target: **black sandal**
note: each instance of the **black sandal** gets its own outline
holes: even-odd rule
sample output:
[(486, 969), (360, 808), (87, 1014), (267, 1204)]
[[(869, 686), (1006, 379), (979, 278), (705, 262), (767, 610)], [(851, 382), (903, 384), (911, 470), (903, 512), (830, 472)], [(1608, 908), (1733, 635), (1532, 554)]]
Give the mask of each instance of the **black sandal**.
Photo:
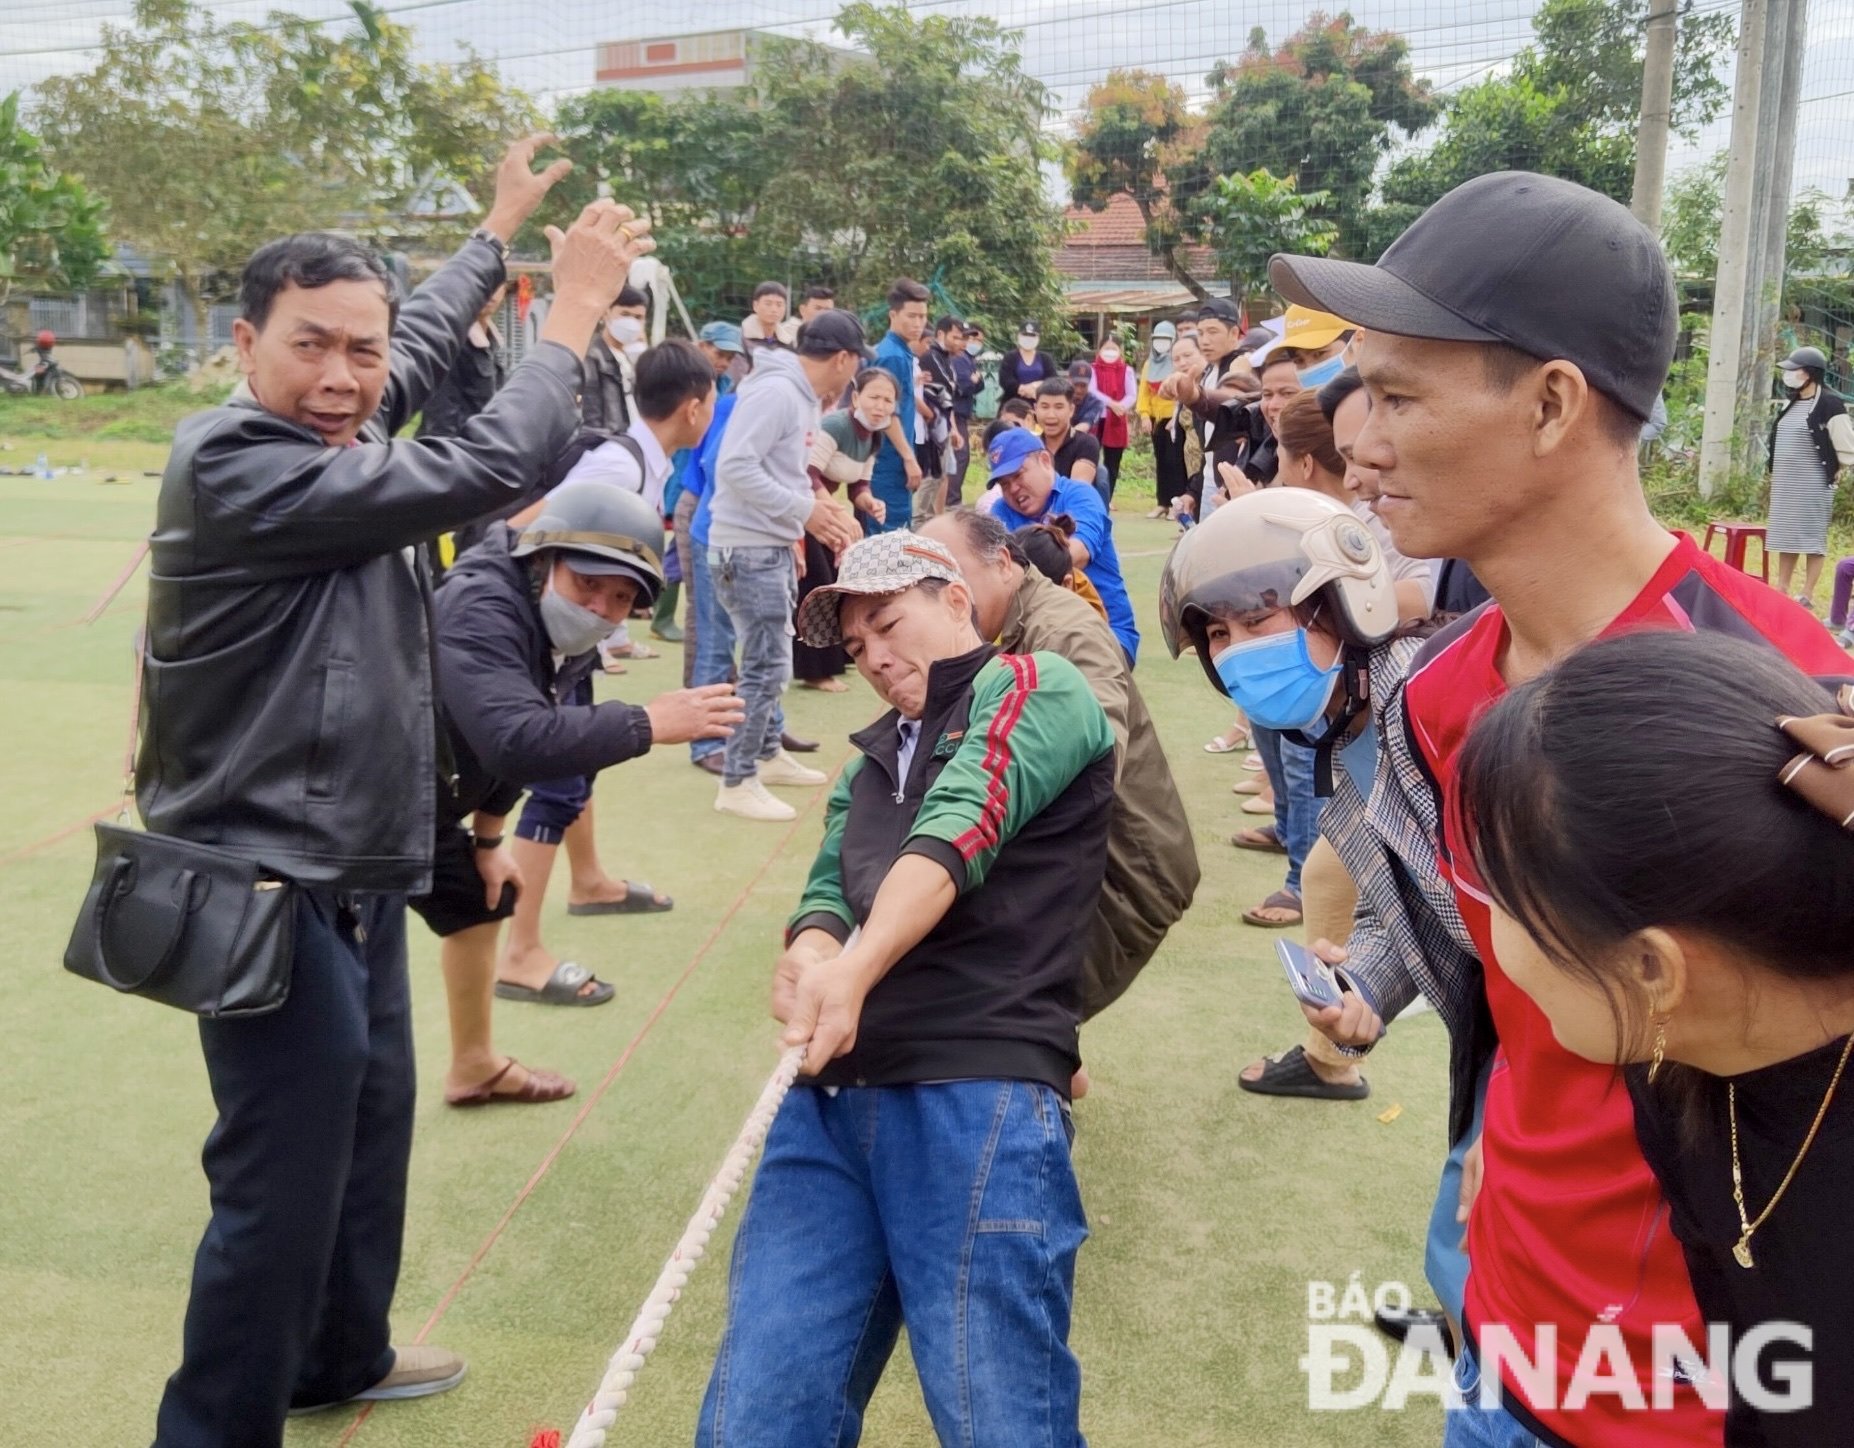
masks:
[(1262, 1076), (1253, 1080), (1239, 1075), (1238, 1084), (1244, 1090), (1257, 1094), (1327, 1100), (1362, 1100), (1370, 1095), (1369, 1083), (1363, 1078), (1353, 1084), (1332, 1083), (1319, 1076), (1306, 1058), (1304, 1048), (1298, 1045), (1277, 1056), (1264, 1057)]

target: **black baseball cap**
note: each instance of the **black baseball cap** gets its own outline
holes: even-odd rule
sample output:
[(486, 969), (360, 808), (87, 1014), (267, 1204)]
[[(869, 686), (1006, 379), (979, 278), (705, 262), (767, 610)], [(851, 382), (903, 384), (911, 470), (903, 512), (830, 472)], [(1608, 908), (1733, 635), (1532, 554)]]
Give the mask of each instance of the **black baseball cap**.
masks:
[(1527, 172), (1502, 172), (1477, 177), (1448, 192), (1405, 230), (1375, 265), (1279, 253), (1269, 263), (1273, 290), (1290, 301), (1333, 313), (1367, 330), (1424, 339), (1505, 344), (1541, 360), (1561, 359), (1575, 364), (1593, 387), (1644, 421), (1667, 378), (1678, 328), (1677, 301), (1670, 271), (1657, 238), (1620, 203), (1570, 181)]
[(796, 349), (800, 355), (829, 356), (844, 352), (854, 352), (866, 362), (874, 360), (874, 353), (867, 343), (861, 323), (852, 311), (832, 309), (820, 313), (801, 326), (797, 336)]
[(1240, 312), (1234, 302), (1226, 298), (1214, 297), (1205, 301), (1198, 310), (1197, 315), (1200, 321), (1206, 318), (1217, 320), (1232, 325), (1240, 323)]

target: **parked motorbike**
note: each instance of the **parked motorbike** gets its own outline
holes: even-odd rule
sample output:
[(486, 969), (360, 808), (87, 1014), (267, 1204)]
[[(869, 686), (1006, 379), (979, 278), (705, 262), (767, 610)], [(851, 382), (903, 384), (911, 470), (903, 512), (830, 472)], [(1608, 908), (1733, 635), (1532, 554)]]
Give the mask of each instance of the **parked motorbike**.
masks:
[(30, 372), (0, 362), (0, 386), (9, 394), (49, 395), (68, 401), (80, 399), (85, 395), (81, 381), (57, 363), (52, 354), (56, 344), (56, 336), (49, 331), (41, 331), (35, 340), (36, 364)]

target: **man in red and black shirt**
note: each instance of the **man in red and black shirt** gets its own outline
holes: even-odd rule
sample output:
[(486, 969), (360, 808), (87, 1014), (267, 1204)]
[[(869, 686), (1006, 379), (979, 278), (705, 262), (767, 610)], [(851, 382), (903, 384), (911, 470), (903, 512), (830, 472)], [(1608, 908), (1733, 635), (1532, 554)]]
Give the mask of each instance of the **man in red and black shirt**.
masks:
[[(1676, 296), (1658, 242), (1618, 204), (1570, 183), (1527, 173), (1500, 173), (1466, 183), (1435, 204), (1372, 266), (1303, 257), (1275, 257), (1270, 279), (1288, 300), (1334, 312), (1365, 329), (1356, 359), (1373, 407), (1353, 454), (1384, 480), (1377, 510), (1406, 556), (1462, 558), (1493, 598), (1428, 643), (1383, 719), (1383, 758), (1368, 824), (1390, 863), (1401, 913), (1376, 899), (1347, 944), (1358, 993), (1313, 1019), (1338, 1042), (1366, 1047), (1419, 991), (1434, 1002), (1451, 1030), (1451, 1143), (1465, 1144), (1484, 1081), (1484, 1129), (1466, 1155), (1460, 1199), (1470, 1205), (1461, 1386), (1497, 1376), (1499, 1402), (1473, 1395), (1450, 1417), (1447, 1444), (1719, 1444), (1724, 1421), (1681, 1373), (1658, 1381), (1651, 1340), (1657, 1326), (1680, 1329), (1704, 1353), (1707, 1338), (1664, 1203), (1637, 1143), (1630, 1099), (1611, 1068), (1575, 1057), (1557, 1042), (1545, 1017), (1503, 973), (1490, 941), (1488, 905), (1452, 823), (1456, 757), (1473, 722), (1491, 702), (1594, 638), (1637, 627), (1716, 629), (1765, 643), (1817, 675), (1846, 674), (1849, 662), (1807, 612), (1662, 528), (1650, 514), (1637, 473), (1635, 440), (1667, 372), (1676, 332)], [(1627, 1363), (1592, 1361), (1587, 1351), (1619, 1336)]]

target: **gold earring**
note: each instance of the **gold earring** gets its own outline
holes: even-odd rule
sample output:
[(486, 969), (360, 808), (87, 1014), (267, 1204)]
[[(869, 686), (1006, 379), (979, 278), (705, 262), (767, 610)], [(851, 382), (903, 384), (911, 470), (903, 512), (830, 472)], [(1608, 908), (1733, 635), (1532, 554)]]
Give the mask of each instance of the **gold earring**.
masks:
[(1665, 1017), (1660, 1017), (1655, 1020), (1655, 1036), (1652, 1046), (1651, 1061), (1647, 1077), (1649, 1084), (1654, 1083), (1663, 1064), (1665, 1055)]

